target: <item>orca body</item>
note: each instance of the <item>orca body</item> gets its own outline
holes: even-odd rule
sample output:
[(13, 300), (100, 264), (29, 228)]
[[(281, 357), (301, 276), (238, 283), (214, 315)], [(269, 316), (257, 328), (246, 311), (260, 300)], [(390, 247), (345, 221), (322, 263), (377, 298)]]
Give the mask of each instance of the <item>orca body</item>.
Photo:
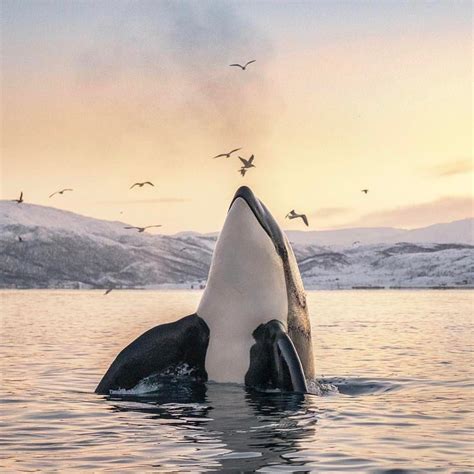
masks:
[(133, 388), (141, 380), (151, 375), (173, 371), (185, 365), (196, 380), (204, 382), (208, 379), (217, 382), (245, 383), (248, 387), (256, 389), (279, 389), (287, 391), (306, 392), (306, 380), (315, 378), (310, 325), (304, 289), (297, 264), (289, 242), (270, 213), (248, 187), (243, 186), (237, 191), (231, 204), (214, 252), (206, 288), (196, 313), (173, 323), (158, 326), (146, 332), (123, 350), (116, 358), (96, 389), (96, 393), (107, 394), (112, 390)]

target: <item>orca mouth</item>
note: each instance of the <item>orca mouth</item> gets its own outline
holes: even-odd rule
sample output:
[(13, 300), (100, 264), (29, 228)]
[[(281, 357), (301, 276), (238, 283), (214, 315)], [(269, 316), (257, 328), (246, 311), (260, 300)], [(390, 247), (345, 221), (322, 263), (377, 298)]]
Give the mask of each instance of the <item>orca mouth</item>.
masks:
[(241, 186), (235, 194), (228, 210), (230, 210), (235, 201), (239, 198), (244, 200), (254, 215), (261, 226), (270, 238), (272, 241), (279, 255), (283, 258), (287, 255), (287, 252), (284, 235), (276, 221), (264, 204), (257, 198), (249, 187), (245, 186)]

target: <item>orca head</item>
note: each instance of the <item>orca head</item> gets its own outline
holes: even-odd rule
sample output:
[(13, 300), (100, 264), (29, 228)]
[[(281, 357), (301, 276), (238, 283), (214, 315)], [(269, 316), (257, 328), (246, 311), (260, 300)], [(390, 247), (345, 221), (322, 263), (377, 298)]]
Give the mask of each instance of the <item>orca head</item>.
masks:
[[(224, 225), (219, 235), (214, 252), (205, 292), (198, 310), (202, 312), (204, 307), (227, 307), (238, 305), (243, 313), (241, 319), (247, 317), (249, 312), (262, 312), (271, 319), (279, 319), (286, 320), (287, 308), (287, 296), (283, 263), (278, 250), (284, 250), (281, 231), (271, 215), (248, 187), (242, 186), (237, 191), (230, 205)], [(272, 238), (273, 233), (278, 237)]]
[(230, 210), (238, 198), (244, 200), (254, 215), (256, 219), (273, 244), (275, 252), (279, 257), (283, 265), (286, 284), (287, 298), (289, 306), (288, 311), (288, 317), (290, 325), (293, 314), (297, 307), (306, 309), (306, 298), (304, 288), (298, 266), (291, 246), (286, 236), (268, 209), (254, 194), (248, 186), (242, 186), (237, 191), (231, 204)]
[(254, 215), (261, 227), (273, 243), (276, 251), (280, 256), (283, 259), (287, 258), (288, 251), (286, 238), (273, 216), (263, 203), (257, 198), (249, 187), (245, 186), (241, 186), (237, 191), (231, 203), (229, 210), (231, 209), (237, 200), (241, 200), (245, 202)]
[(256, 197), (248, 187), (242, 186), (237, 191), (232, 201), (222, 230), (216, 243), (206, 288), (196, 313), (205, 320), (210, 329), (210, 341), (206, 363), (206, 367), (210, 379), (220, 382), (241, 382), (249, 366), (250, 348), (254, 342), (252, 334), (259, 325), (275, 319), (280, 321), (287, 327), (294, 324), (293, 317), (295, 304), (303, 308), (307, 319), (306, 304), (302, 283), (293, 253), (286, 237), (269, 211)]

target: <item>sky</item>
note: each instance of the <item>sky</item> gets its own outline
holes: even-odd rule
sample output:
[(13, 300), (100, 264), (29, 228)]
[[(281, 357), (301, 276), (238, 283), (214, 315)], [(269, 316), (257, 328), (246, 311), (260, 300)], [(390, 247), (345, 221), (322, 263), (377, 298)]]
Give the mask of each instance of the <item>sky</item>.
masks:
[[(26, 202), (57, 207), (97, 218), (122, 221), (135, 225), (162, 224), (162, 234), (189, 230), (208, 232), (220, 230), (231, 198), (240, 184), (250, 185), (285, 229), (305, 229), (303, 222), (283, 219), (291, 209), (308, 215), (311, 230), (360, 226), (389, 226), (411, 228), (473, 216), (472, 85), (472, 3), (468, 1), (443, 2), (429, 1), (177, 1), (1, 1), (1, 126), (0, 199), (15, 199), (22, 190)], [(254, 153), (256, 167), (240, 177), (238, 154), (246, 158)], [(230, 159), (211, 157), (238, 147), (243, 149)], [(228, 64), (256, 59), (244, 72)], [(155, 186), (129, 189), (133, 182), (151, 180)], [(54, 190), (70, 187), (75, 191), (48, 198)]]

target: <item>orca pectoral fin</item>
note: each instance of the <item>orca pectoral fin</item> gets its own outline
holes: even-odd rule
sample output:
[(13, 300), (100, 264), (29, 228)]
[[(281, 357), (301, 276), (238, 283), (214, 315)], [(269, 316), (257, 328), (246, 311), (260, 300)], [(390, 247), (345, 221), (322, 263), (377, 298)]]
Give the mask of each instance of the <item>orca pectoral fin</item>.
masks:
[(300, 359), (291, 339), (285, 331), (276, 341), (276, 351), (275, 358), (279, 365), (279, 371), (278, 371), (280, 383), (284, 386), (286, 385), (288, 378), (291, 383), (292, 391), (296, 392), (305, 393), (307, 392), (306, 380)]
[(250, 387), (260, 389), (278, 389), (303, 393), (307, 392), (306, 382), (302, 365), (297, 352), (290, 338), (286, 332), (283, 324), (277, 320), (273, 320), (265, 324), (260, 325), (253, 333), (256, 342), (252, 347), (250, 353), (250, 366), (245, 378), (245, 384)]
[(110, 390), (123, 389), (130, 389), (136, 386), (138, 382), (148, 376), (175, 369), (186, 365), (189, 373), (196, 381), (207, 381), (207, 373), (204, 366), (209, 339), (209, 327), (198, 315), (194, 314), (183, 318), (175, 322), (157, 326), (147, 331), (121, 351), (103, 377), (95, 391), (99, 394), (108, 394)]

